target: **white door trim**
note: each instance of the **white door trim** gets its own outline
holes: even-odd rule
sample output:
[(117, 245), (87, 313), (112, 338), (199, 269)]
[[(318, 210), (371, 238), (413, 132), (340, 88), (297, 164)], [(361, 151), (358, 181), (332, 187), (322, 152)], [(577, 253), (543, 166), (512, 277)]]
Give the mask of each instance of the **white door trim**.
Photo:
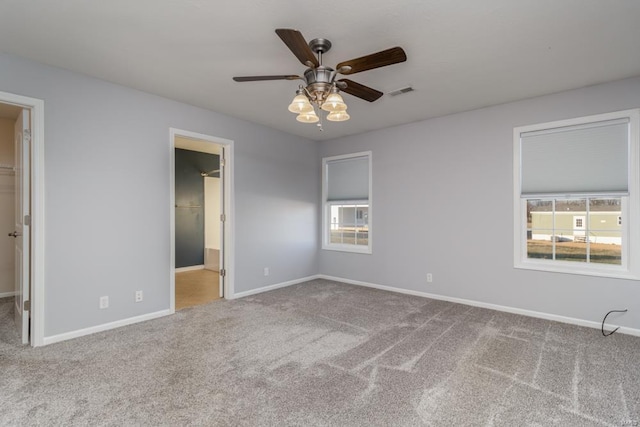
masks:
[(0, 102), (30, 109), (31, 113), (32, 139), (31, 154), (31, 246), (29, 255), (31, 259), (30, 273), (31, 277), (31, 309), (30, 344), (35, 347), (44, 345), (45, 303), (44, 299), (45, 291), (45, 220), (45, 185), (44, 150), (44, 101), (39, 99), (27, 97), (5, 92), (0, 92)]
[(224, 212), (226, 219), (224, 226), (225, 238), (223, 251), (225, 255), (225, 265), (220, 267), (226, 269), (226, 276), (224, 282), (224, 294), (226, 299), (234, 299), (234, 244), (235, 240), (234, 225), (234, 204), (235, 200), (234, 193), (233, 172), (234, 146), (232, 140), (212, 136), (170, 127), (170, 200), (169, 208), (170, 216), (170, 287), (169, 291), (170, 305), (170, 312), (175, 314), (175, 137), (177, 136), (214, 143), (223, 146), (225, 155), (224, 180), (224, 195), (225, 199)]

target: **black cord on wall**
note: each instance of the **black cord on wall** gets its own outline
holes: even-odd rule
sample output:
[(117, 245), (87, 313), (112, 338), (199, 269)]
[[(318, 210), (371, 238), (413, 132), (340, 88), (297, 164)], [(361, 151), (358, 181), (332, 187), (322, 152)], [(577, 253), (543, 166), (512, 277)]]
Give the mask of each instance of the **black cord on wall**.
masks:
[(612, 310), (607, 313), (604, 317), (602, 323), (601, 329), (602, 335), (606, 337), (607, 336), (611, 335), (616, 332), (619, 328), (620, 327), (616, 327), (613, 331), (606, 333), (605, 333), (604, 329), (604, 325), (607, 318), (611, 313), (616, 312), (621, 313), (625, 313), (629, 310), (625, 309), (623, 310)]

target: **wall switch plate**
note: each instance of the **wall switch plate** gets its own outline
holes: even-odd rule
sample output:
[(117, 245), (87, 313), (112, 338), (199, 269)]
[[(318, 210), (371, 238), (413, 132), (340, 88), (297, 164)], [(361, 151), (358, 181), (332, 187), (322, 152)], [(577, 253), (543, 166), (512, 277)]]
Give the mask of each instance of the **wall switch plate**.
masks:
[(136, 303), (144, 301), (143, 300), (143, 291), (141, 290), (139, 290), (135, 292), (135, 301)]
[(109, 307), (109, 297), (107, 296), (101, 296), (99, 300), (99, 308), (101, 309), (105, 309)]
[(270, 267), (265, 267), (263, 272), (264, 276), (269, 276), (270, 273), (269, 268)]
[(433, 281), (433, 277), (432, 273), (427, 273), (427, 281), (428, 283), (432, 283)]

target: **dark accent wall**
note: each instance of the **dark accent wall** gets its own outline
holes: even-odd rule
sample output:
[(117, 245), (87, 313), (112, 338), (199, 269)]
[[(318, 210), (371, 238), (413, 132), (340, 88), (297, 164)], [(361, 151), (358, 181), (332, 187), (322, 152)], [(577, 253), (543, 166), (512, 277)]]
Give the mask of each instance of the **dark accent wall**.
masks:
[[(175, 148), (175, 264), (177, 268), (204, 264), (204, 179), (201, 175), (202, 172), (208, 172), (219, 168), (219, 155), (205, 153)], [(217, 173), (209, 176), (219, 176)]]

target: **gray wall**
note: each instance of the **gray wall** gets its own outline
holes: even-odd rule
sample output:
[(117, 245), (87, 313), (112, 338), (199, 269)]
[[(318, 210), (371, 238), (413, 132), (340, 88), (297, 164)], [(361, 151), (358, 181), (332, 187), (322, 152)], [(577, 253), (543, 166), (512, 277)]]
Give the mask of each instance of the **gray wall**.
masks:
[[(75, 73), (0, 53), (0, 90), (44, 100), (45, 104), (46, 236), (45, 259), (45, 337), (128, 318), (169, 308), (169, 268), (170, 264), (169, 217), (169, 128), (173, 127), (235, 140), (235, 241), (236, 293), (317, 273), (317, 204), (319, 197), (319, 174), (309, 172), (317, 167), (317, 147), (315, 143), (268, 128)], [(110, 309), (98, 310), (98, 302), (101, 295), (110, 295)], [(145, 302), (134, 304), (134, 290), (144, 290)], [(263, 277), (264, 266), (270, 266), (271, 276)]]
[[(282, 132), (71, 72), (0, 53), (0, 90), (45, 100), (46, 237), (45, 258), (45, 337), (167, 309), (169, 305), (169, 126), (235, 140), (235, 183), (236, 293), (320, 273), (363, 281), (596, 321), (610, 308), (627, 307), (631, 311), (615, 322), (640, 329), (640, 284), (630, 281), (512, 269), (512, 130), (516, 126), (637, 107), (640, 103), (640, 79), (626, 80), (464, 113), (317, 144)], [(368, 150), (373, 151), (373, 255), (319, 251), (320, 157)], [(99, 311), (98, 298), (109, 294), (112, 307)], [(134, 304), (134, 290), (144, 289), (145, 302)], [(434, 273), (434, 283), (426, 284), (426, 272)], [(270, 267), (271, 276), (263, 276), (263, 267)]]
[[(513, 127), (640, 107), (640, 78), (635, 78), (468, 112), (321, 143), (320, 157), (372, 150), (373, 161), (373, 254), (369, 255), (324, 251), (320, 252), (320, 270), (323, 274), (384, 285), (600, 322), (607, 311), (614, 308), (628, 308), (630, 313), (611, 321), (625, 326), (640, 328), (640, 283), (634, 281), (513, 269)], [(426, 283), (427, 272), (433, 273), (434, 283)]]
[[(204, 265), (205, 229), (205, 204), (204, 179), (201, 175), (202, 172), (208, 172), (219, 169), (219, 155), (205, 153), (182, 149), (175, 149), (175, 268)], [(218, 173), (210, 175), (219, 177)]]

